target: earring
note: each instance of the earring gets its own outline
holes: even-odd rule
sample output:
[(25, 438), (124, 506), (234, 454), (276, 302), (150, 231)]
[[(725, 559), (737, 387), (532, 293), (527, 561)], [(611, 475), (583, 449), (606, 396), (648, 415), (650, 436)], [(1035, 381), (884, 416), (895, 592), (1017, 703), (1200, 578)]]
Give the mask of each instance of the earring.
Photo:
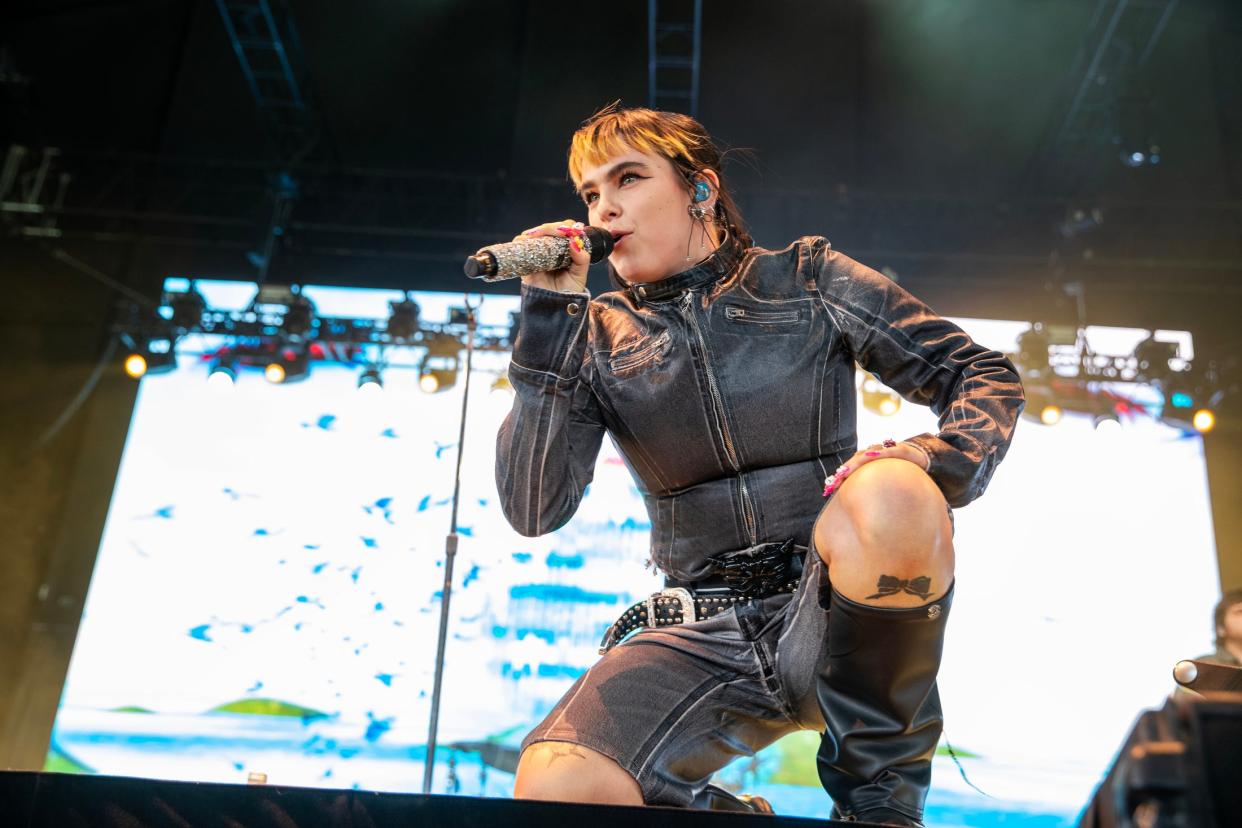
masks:
[(706, 249), (707, 225), (708, 210), (699, 204), (691, 204), (687, 207), (689, 215), (692, 219), (691, 231), (687, 240), (686, 261), (691, 261), (692, 258), (689, 252), (695, 224), (699, 227), (701, 235), (700, 244), (700, 254), (705, 253)]

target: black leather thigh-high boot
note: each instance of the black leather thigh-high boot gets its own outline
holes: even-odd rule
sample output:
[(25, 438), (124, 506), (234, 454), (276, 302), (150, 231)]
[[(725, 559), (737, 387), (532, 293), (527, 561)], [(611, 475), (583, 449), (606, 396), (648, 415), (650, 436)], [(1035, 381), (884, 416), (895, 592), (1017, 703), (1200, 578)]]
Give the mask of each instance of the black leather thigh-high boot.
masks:
[(943, 720), (936, 682), (943, 649), (944, 632), (953, 594), (952, 585), (942, 598), (915, 608), (890, 608), (857, 603), (832, 590), (827, 639), (828, 654), (817, 680), (818, 702), (827, 726), (816, 761), (821, 782), (835, 802), (834, 817), (906, 826), (921, 826), (923, 809), (930, 783), (931, 764), (942, 730)]

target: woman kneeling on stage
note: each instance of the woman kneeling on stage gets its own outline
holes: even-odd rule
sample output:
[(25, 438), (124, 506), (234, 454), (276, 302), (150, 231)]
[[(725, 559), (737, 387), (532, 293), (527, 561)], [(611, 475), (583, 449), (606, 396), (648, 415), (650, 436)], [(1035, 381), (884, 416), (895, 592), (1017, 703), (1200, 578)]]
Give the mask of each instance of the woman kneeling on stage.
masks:
[[(525, 739), (516, 782), (517, 797), (616, 804), (699, 805), (713, 774), (739, 755), (750, 755), (789, 733), (807, 728), (823, 733), (816, 764), (837, 818), (920, 826), (942, 720), (936, 682), (953, 592), (952, 512), (981, 494), (1006, 451), (1024, 401), (1018, 375), (1004, 355), (985, 348), (885, 277), (840, 253), (823, 237), (802, 237), (780, 251), (754, 247), (722, 176), (720, 153), (700, 123), (680, 114), (610, 107), (589, 120), (573, 135), (568, 168), (592, 224), (616, 240), (608, 262), (615, 289), (592, 299), (586, 291), (589, 252), (580, 222), (543, 223), (522, 235), (569, 237), (572, 266), (523, 278), (521, 324), (509, 372), (517, 397), (498, 437), (497, 482), (506, 517), (525, 536), (554, 532), (573, 515), (590, 480), (604, 433), (608, 431), (636, 480), (652, 522), (651, 561), (665, 574), (667, 589), (628, 609), (608, 631), (598, 660)], [(907, 398), (934, 410), (941, 430), (857, 449), (855, 363)]]

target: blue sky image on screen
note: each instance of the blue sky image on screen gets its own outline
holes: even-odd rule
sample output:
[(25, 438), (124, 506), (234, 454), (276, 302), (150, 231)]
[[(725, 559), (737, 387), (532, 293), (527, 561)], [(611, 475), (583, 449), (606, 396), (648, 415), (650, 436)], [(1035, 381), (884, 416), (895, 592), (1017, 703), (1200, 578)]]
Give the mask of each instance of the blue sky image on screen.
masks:
[[(49, 767), (137, 777), (236, 782), (261, 772), (274, 784), (416, 792), (421, 786), (463, 383), (436, 395), (418, 390), (414, 355), (393, 353), (382, 394), (357, 391), (358, 366), (316, 362), (307, 380), (275, 387), (248, 371), (224, 394), (207, 385), (203, 354), (220, 345), (200, 336), (183, 340), (176, 372), (143, 378), (54, 732)], [(1069, 414), (1053, 428), (1024, 421), (986, 496), (956, 513), (957, 588), (940, 681), (948, 740), (937, 757), (928, 815), (931, 825), (1072, 825), (1139, 711), (1163, 702), (1173, 662), (1211, 649), (1210, 610), (1219, 589), (1201, 439), (1144, 416), (1101, 432), (1084, 416)], [(532, 540), (515, 534), (499, 512), (493, 477), (495, 434), (513, 399), (491, 385), (508, 363), (504, 353), (478, 353), (462, 467), (462, 497), (434, 792), (509, 797), (519, 740), (594, 661), (602, 632), (623, 608), (661, 586), (646, 563), (649, 521), (629, 473), (607, 440), (593, 482), (574, 519), (557, 533)], [(783, 815), (826, 816), (829, 805), (813, 770), (817, 733), (798, 733), (721, 771), (722, 784), (766, 795)], [(321, 314), (385, 320), (394, 291), (306, 288)], [(859, 406), (860, 444), (936, 430), (931, 411), (906, 403), (885, 418)], [(988, 346), (1011, 352), (1027, 323), (963, 319), (957, 322)], [(197, 287), (215, 309), (243, 308), (254, 294), (254, 284), (199, 281)], [(1095, 328), (1086, 331), (1100, 349), (1133, 347), (1145, 331)], [(415, 293), (425, 320), (445, 321), (459, 294)], [(507, 325), (516, 297), (487, 297), (479, 309), (481, 324)]]

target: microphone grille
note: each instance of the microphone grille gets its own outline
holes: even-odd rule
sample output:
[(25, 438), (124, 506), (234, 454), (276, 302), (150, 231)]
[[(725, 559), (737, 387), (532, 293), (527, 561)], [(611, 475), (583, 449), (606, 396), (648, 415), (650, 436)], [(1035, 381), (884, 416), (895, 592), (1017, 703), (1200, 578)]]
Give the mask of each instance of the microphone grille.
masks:
[(614, 247), (614, 240), (610, 232), (597, 227), (587, 226), (583, 232), (589, 245), (591, 263), (598, 263), (611, 254)]

